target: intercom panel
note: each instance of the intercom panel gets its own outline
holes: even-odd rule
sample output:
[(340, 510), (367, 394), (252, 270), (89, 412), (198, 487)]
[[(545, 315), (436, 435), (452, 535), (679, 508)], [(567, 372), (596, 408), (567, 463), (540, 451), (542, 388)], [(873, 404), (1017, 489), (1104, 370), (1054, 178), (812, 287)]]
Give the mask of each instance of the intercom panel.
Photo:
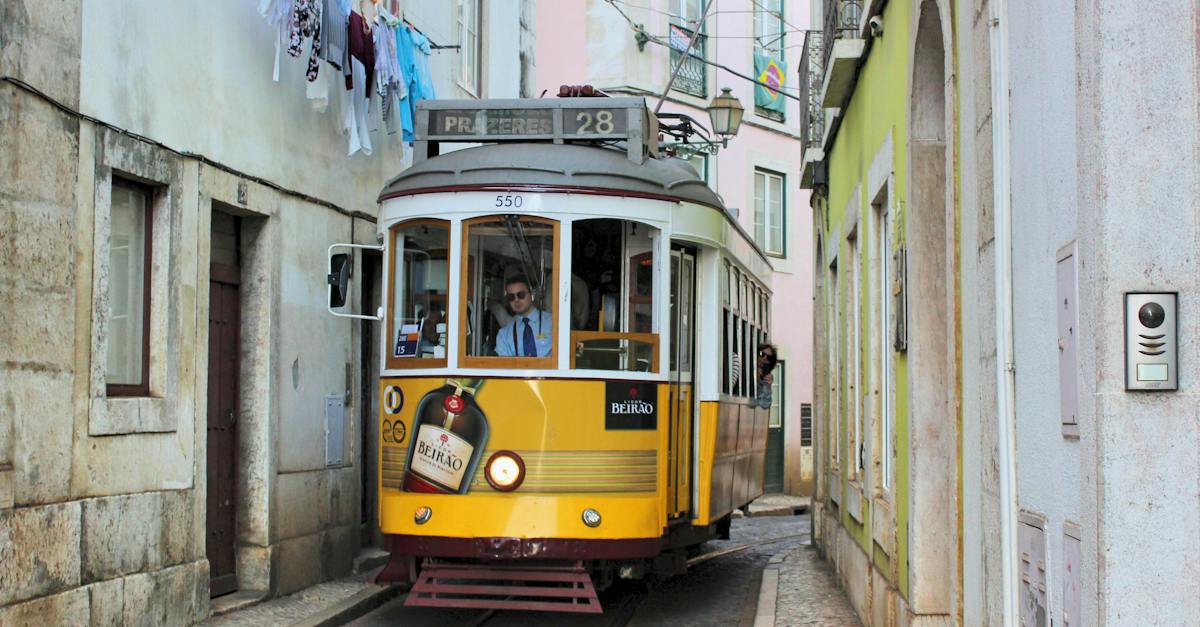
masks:
[(1178, 389), (1178, 330), (1177, 293), (1125, 293), (1126, 389), (1164, 391)]

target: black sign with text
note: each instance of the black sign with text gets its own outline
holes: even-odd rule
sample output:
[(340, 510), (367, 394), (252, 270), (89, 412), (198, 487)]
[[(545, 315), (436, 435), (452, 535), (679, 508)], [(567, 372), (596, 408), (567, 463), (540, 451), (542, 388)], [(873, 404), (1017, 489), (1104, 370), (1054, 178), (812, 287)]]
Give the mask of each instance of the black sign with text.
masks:
[(607, 382), (605, 400), (605, 430), (653, 430), (657, 428), (657, 385), (653, 383), (623, 382)]

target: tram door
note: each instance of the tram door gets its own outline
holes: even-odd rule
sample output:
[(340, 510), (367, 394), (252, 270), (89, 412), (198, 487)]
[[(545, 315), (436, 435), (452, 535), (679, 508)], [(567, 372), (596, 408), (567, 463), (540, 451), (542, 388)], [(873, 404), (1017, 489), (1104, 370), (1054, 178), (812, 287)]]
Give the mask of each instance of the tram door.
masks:
[(670, 384), (669, 397), (670, 419), (669, 433), (670, 451), (670, 466), (668, 474), (669, 510), (672, 518), (689, 515), (691, 508), (691, 491), (693, 478), (691, 471), (692, 438), (696, 402), (693, 389), (695, 330), (695, 256), (693, 251), (683, 247), (673, 247), (671, 252), (670, 339)]

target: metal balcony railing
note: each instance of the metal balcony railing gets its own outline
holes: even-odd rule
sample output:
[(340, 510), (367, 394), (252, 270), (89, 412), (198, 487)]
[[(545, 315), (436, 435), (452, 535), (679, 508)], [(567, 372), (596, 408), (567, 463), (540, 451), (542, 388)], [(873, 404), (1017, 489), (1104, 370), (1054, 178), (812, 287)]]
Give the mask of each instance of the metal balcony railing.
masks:
[(823, 0), (824, 22), (823, 40), (824, 46), (822, 57), (822, 68), (828, 67), (829, 60), (835, 40), (839, 38), (857, 38), (862, 12), (862, 0)]
[(824, 66), (822, 62), (824, 50), (823, 44), (824, 32), (817, 30), (806, 30), (799, 72), (799, 95), (801, 100), (800, 115), (800, 128), (802, 136), (802, 143), (805, 149), (820, 146), (824, 135), (825, 113), (821, 101), (821, 87), (823, 82)]
[[(707, 68), (702, 59), (706, 58), (706, 35), (698, 34), (691, 50), (691, 55), (685, 59), (673, 84), (672, 89), (700, 97), (707, 97), (706, 84)], [(673, 24), (671, 28), (670, 40), (671, 44), (670, 57), (671, 69), (676, 65), (683, 54), (682, 50), (693, 35), (693, 31), (682, 26)]]

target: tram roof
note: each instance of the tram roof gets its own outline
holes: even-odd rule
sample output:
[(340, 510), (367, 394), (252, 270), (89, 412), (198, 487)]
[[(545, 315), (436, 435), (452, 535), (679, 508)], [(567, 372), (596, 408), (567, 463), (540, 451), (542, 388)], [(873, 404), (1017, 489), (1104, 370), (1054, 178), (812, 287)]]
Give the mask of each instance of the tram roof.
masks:
[(600, 190), (613, 191), (622, 196), (638, 196), (696, 203), (725, 211), (723, 202), (687, 162), (679, 159), (646, 159), (641, 165), (627, 158), (626, 151), (592, 145), (537, 143), (506, 143), (484, 145), (443, 154), (417, 163), (389, 181), (379, 195), (379, 202), (395, 197), (427, 193), (521, 188), (551, 192)]

